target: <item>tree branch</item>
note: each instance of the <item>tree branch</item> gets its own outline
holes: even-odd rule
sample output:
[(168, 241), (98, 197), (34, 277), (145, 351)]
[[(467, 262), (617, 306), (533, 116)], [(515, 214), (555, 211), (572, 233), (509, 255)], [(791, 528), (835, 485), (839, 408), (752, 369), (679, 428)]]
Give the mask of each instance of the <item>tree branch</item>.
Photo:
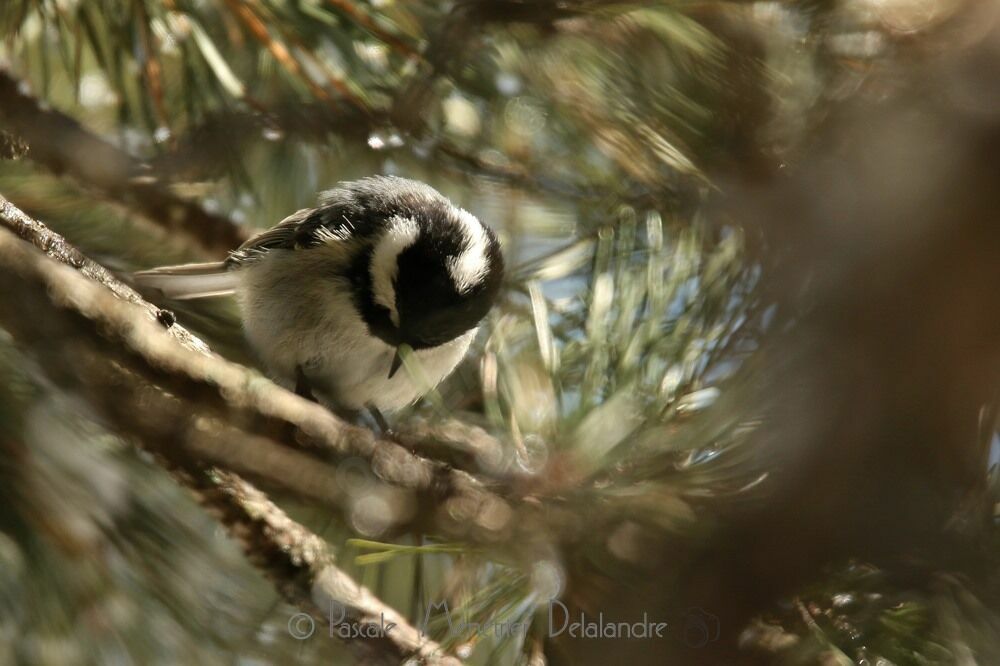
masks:
[[(369, 659), (365, 663), (397, 663), (403, 658), (418, 657), (422, 663), (443, 666), (456, 666), (461, 663), (458, 659), (444, 655), (440, 646), (411, 625), (399, 614), (333, 564), (331, 555), (321, 539), (290, 519), (262, 493), (235, 475), (217, 472), (213, 485), (205, 491), (210, 498), (219, 493), (230, 501), (214, 505), (233, 506), (239, 509), (234, 517), (219, 516), (224, 523), (239, 526), (240, 538), (250, 559), (260, 568), (271, 573), (276, 580), (285, 595), (300, 598), (302, 604), (314, 606), (313, 614), (326, 623), (334, 611), (338, 618), (342, 607), (350, 624), (383, 627), (394, 625), (380, 636), (357, 644)], [(281, 574), (291, 565), (294, 570), (297, 561), (307, 566), (306, 581)]]
[(328, 4), (335, 8), (372, 35), (406, 57), (417, 59), (421, 57), (420, 53), (412, 46), (401, 38), (381, 28), (372, 17), (347, 0), (325, 0)]

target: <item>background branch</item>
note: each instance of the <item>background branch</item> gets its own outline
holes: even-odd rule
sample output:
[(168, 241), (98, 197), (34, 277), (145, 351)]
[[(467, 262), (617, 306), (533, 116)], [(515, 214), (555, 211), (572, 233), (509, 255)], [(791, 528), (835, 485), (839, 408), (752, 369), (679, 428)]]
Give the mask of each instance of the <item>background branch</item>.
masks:
[(222, 256), (248, 238), (248, 230), (225, 217), (207, 211), (198, 203), (184, 199), (172, 193), (161, 179), (141, 161), (87, 130), (74, 119), (50, 107), (43, 106), (26, 91), (24, 83), (5, 70), (0, 70), (0, 123), (23, 139), (30, 147), (28, 157), (57, 175), (68, 175), (79, 184), (96, 190), (103, 197), (137, 212), (150, 221), (171, 231), (180, 232), (194, 239), (214, 256)]

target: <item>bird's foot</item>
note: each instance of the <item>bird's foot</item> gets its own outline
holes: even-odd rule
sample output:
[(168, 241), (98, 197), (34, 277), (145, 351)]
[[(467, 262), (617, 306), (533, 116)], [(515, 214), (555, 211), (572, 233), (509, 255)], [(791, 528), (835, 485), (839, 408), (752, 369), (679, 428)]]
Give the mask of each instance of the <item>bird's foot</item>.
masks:
[(373, 426), (371, 429), (382, 437), (389, 439), (393, 439), (393, 431), (385, 417), (378, 408), (372, 405), (368, 405), (365, 411), (368, 419), (372, 422)]

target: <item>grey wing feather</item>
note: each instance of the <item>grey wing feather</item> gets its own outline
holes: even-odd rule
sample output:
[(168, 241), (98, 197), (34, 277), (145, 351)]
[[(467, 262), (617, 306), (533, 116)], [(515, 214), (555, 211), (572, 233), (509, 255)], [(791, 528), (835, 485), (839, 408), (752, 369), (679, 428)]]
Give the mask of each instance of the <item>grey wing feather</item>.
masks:
[(162, 297), (180, 300), (195, 299), (234, 294), (239, 277), (228, 270), (224, 262), (205, 263), (169, 266), (138, 272), (133, 275), (136, 285), (145, 290), (158, 292)]
[(234, 267), (244, 265), (258, 259), (269, 250), (277, 248), (294, 248), (296, 244), (296, 237), (301, 234), (301, 225), (317, 209), (302, 209), (284, 219), (273, 227), (247, 240), (238, 248), (232, 252), (226, 262), (228, 266)]
[(268, 230), (248, 240), (230, 255), (226, 265), (233, 267), (245, 265), (258, 259), (273, 249), (304, 249), (330, 242), (338, 242), (369, 237), (379, 229), (398, 206), (390, 194), (396, 193), (390, 190), (380, 191), (377, 186), (400, 188), (399, 183), (408, 181), (385, 177), (361, 179), (323, 193), (318, 207), (299, 210)]

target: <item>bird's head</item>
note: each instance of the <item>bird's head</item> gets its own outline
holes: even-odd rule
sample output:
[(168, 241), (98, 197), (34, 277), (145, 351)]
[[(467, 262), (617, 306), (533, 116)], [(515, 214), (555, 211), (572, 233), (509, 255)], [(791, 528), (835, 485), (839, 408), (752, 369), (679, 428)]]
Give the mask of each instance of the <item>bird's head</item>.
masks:
[[(470, 213), (454, 206), (430, 188), (419, 196), (408, 197), (386, 211), (385, 220), (374, 237), (367, 255), (365, 298), (361, 310), (372, 333), (392, 346), (408, 345), (414, 349), (434, 347), (448, 342), (477, 327), (494, 303), (503, 277), (504, 263), (499, 244), (493, 232)], [(392, 371), (398, 368), (398, 355)]]

